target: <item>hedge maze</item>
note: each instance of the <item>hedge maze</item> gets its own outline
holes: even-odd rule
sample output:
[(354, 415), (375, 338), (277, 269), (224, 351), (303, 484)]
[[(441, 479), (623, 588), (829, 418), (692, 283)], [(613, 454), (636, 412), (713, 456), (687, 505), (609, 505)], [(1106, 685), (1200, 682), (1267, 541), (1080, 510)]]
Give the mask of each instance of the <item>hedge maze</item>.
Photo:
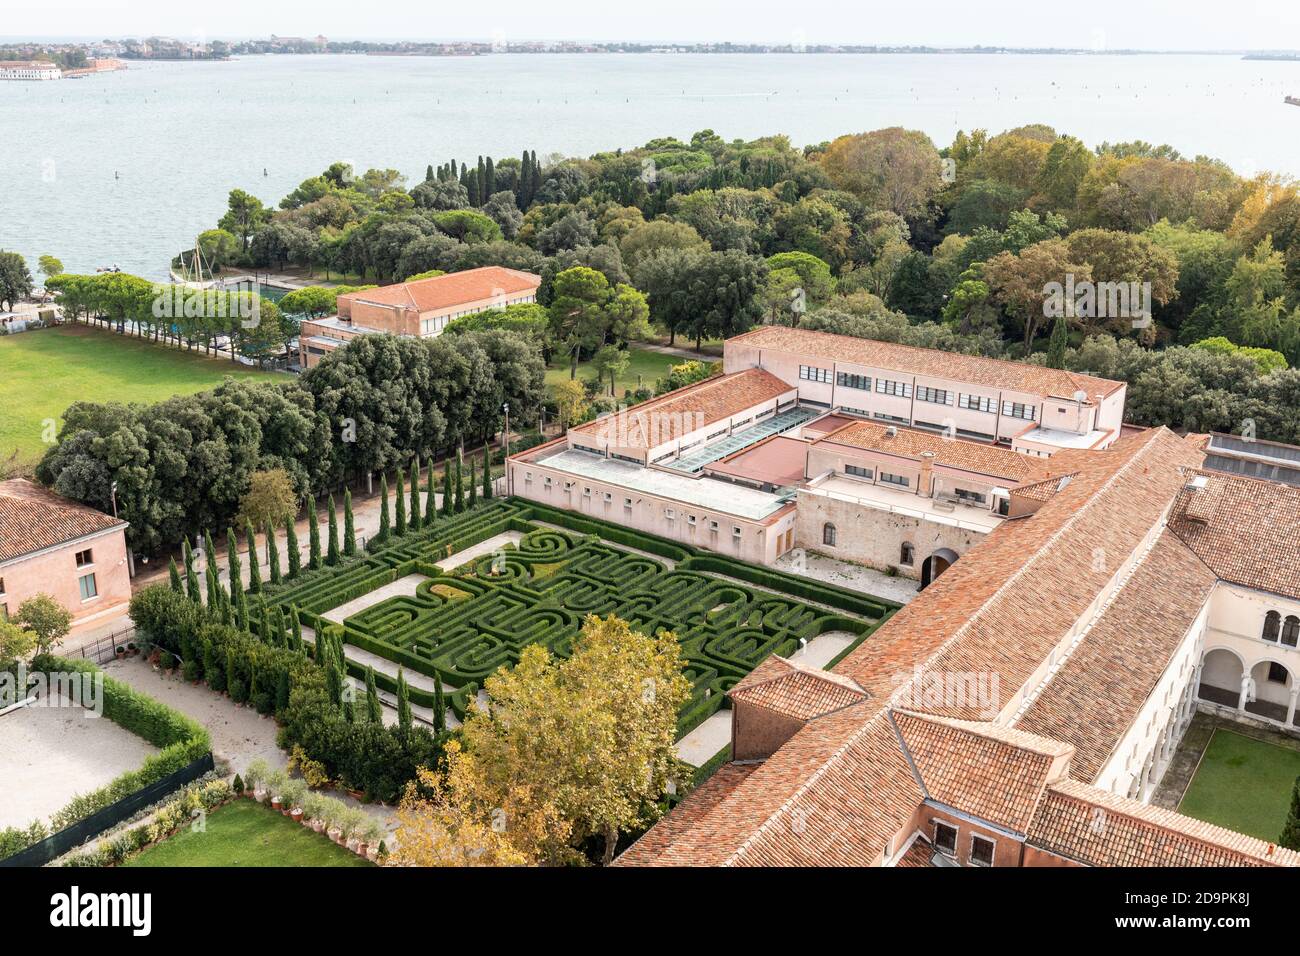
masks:
[[(647, 634), (671, 629), (680, 641), (694, 692), (679, 721), (683, 733), (722, 706), (726, 691), (770, 654), (789, 655), (818, 635), (836, 630), (864, 638), (897, 607), (871, 597), (751, 565), (517, 499), (493, 503), (438, 525), (344, 566), (313, 572), (267, 595), (269, 601), (298, 608), (305, 624), (338, 628), (318, 615), (410, 573), (428, 576), (413, 595), (392, 597), (348, 618), (342, 626), (345, 641), (421, 673), (436, 674), (469, 695), (497, 668), (514, 664), (525, 646), (541, 642), (553, 653), (566, 656), (586, 614), (616, 614)], [(518, 545), (474, 560), (448, 573), (432, 563), (510, 529), (525, 535)], [(534, 521), (565, 525), (564, 531), (538, 526)]]

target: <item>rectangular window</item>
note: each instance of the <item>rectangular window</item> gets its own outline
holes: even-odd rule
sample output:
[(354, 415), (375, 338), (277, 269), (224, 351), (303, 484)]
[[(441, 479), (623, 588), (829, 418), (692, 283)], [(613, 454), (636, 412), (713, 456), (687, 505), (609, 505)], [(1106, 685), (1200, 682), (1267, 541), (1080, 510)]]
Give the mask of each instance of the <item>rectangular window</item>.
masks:
[(738, 526), (733, 526), (733, 537), (739, 539), (742, 535), (742, 529)]
[(673, 521), (676, 517), (675, 509), (670, 508), (666, 508), (664, 511), (665, 516), (668, 521)]
[(955, 497), (963, 501), (975, 503), (983, 505), (987, 500), (986, 495), (978, 492), (973, 491), (966, 489), (958, 488), (953, 491)]
[(965, 409), (978, 411), (988, 413), (995, 413), (997, 405), (996, 399), (977, 395), (962, 394), (959, 398), (958, 403), (958, 407)]
[(94, 573), (90, 573), (79, 578), (79, 585), (81, 600), (86, 601), (97, 596), (96, 578)]
[(76, 567), (81, 568), (93, 564), (93, 554), (91, 549), (87, 549), (76, 553), (75, 558)]
[(958, 832), (956, 828), (944, 822), (935, 821), (934, 825), (935, 829), (934, 844), (939, 851), (950, 856), (955, 856), (956, 852)]
[(1029, 421), (1036, 421), (1037, 413), (1036, 406), (1019, 403), (1007, 402), (1003, 402), (1002, 411), (1004, 415)]
[(831, 381), (831, 370), (817, 367), (813, 367), (800, 365), (800, 378), (803, 380), (829, 384)]
[(909, 383), (892, 381), (881, 379), (876, 379), (876, 392), (878, 393), (907, 398), (912, 397), (912, 385)]
[(995, 841), (979, 835), (972, 835), (972, 840), (970, 856), (971, 865), (982, 866), (992, 866), (994, 857)]
[(854, 465), (845, 465), (844, 472), (849, 475), (870, 480), (874, 477), (874, 470)]
[(906, 476), (902, 476), (889, 473), (881, 472), (879, 476), (879, 481), (883, 483), (891, 484), (903, 487), (910, 487), (910, 479)]
[(837, 386), (870, 391), (872, 382), (870, 377), (861, 375), (841, 372), (837, 374)]
[(5, 593), (4, 578), (0, 576), (0, 597)]
[(919, 386), (916, 390), (916, 400), (935, 404), (948, 405), (952, 405), (954, 401), (954, 393), (947, 390), (934, 388), (925, 386)]

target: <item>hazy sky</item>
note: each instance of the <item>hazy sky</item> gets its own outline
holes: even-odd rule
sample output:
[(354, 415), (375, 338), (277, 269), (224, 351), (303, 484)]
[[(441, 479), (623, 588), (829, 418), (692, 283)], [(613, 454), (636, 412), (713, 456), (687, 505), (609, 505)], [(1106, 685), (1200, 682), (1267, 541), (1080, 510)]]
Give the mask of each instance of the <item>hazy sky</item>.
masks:
[(0, 0), (0, 35), (8, 38), (103, 37), (155, 35), (206, 38), (325, 35), (331, 38), (664, 40), (824, 43), (1041, 46), (1124, 49), (1300, 48), (1300, 2), (1291, 0), (1089, 0), (1080, 4), (1053, 0), (858, 0), (749, 0), (727, 3), (702, 0), (495, 0), (470, 4), (432, 0), (225, 0), (218, 4), (177, 3), (173, 0)]

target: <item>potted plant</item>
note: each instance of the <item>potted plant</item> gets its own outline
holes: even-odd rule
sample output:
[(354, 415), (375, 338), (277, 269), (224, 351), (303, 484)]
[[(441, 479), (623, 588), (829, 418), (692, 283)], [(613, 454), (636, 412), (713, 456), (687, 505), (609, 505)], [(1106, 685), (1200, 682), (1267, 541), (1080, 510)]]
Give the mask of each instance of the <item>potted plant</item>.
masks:
[(114, 649), (115, 657), (120, 660), (125, 658), (127, 654), (127, 647), (119, 645)]
[(380, 846), (386, 833), (386, 829), (380, 820), (370, 816), (362, 828), (360, 844), (358, 848), (358, 852), (373, 862), (377, 859)]
[(292, 817), (296, 822), (300, 822), (304, 813), (302, 803), (305, 797), (307, 790), (305, 783), (301, 780), (289, 779), (281, 789), (280, 794), (284, 813)]
[(270, 768), (266, 761), (259, 758), (250, 763), (244, 774), (245, 792), (254, 799), (260, 801), (264, 798), (266, 790), (265, 785), (270, 772)]
[(322, 833), (326, 826), (326, 821), (330, 807), (328, 799), (322, 795), (307, 791), (302, 800), (303, 818), (315, 833)]

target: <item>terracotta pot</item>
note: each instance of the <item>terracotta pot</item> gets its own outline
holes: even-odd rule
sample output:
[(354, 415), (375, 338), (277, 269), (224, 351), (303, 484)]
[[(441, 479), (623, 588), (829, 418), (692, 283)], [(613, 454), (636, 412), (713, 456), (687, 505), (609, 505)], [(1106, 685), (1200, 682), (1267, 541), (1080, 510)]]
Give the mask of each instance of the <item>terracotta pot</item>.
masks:
[(330, 827), (327, 832), (327, 836), (335, 843), (340, 843), (342, 836), (342, 830), (336, 827)]
[(273, 796), (271, 802), (272, 809), (278, 811), (282, 810), (282, 806), (281, 801), (279, 797)]
[(355, 852), (360, 856), (366, 856), (369, 849), (368, 844), (364, 842), (361, 842), (356, 845)]
[(367, 848), (366, 857), (372, 862), (377, 862), (379, 853), (377, 846)]
[(302, 823), (303, 814), (303, 810), (300, 808), (293, 808), (288, 812), (295, 822)]
[(266, 794), (266, 789), (258, 789), (254, 791), (254, 797), (258, 802), (262, 802), (265, 798)]
[(317, 833), (321, 833), (324, 829), (324, 825), (323, 821), (316, 819), (309, 821), (309, 825), (312, 830)]

